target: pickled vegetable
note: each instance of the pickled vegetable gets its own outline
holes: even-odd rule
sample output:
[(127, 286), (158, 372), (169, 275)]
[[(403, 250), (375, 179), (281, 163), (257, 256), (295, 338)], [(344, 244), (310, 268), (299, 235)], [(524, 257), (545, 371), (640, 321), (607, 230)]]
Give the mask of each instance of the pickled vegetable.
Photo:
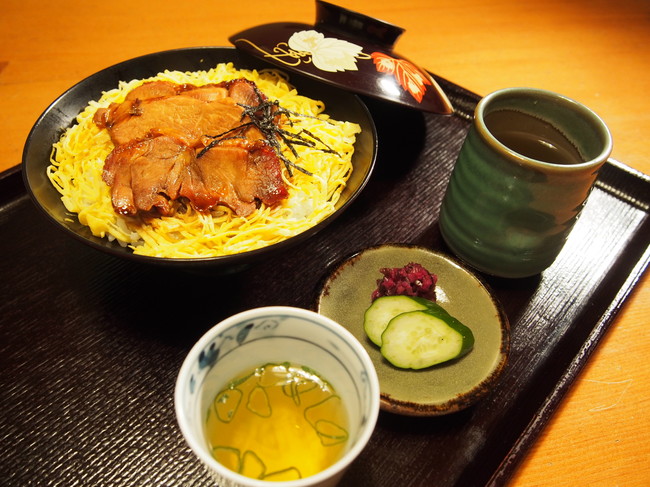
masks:
[(435, 305), (426, 309), (401, 313), (391, 319), (381, 336), (381, 355), (398, 368), (422, 369), (461, 357), (470, 351), (474, 344), (474, 335), (470, 329), (448, 313), (438, 305), (431, 303)]
[(378, 297), (366, 311), (364, 315), (364, 330), (371, 341), (378, 346), (382, 346), (382, 341), (381, 337), (391, 319), (402, 313), (410, 311), (423, 310), (435, 304), (432, 301), (422, 298), (400, 295)]

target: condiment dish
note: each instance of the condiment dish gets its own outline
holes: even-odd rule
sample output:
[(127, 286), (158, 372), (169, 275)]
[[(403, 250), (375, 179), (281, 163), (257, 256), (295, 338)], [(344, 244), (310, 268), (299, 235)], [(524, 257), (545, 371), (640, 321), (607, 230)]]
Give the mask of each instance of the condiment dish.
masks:
[[(382, 410), (408, 416), (434, 416), (448, 414), (467, 408), (490, 392), (506, 365), (509, 349), (510, 334), (508, 320), (503, 309), (481, 280), (449, 256), (422, 247), (390, 244), (367, 248), (337, 264), (325, 281), (317, 300), (317, 310), (345, 326), (366, 348), (376, 368), (380, 382)], [(412, 262), (418, 263), (437, 276), (436, 290), (436, 302), (452, 315), (471, 329), (475, 337), (474, 348), (462, 358), (420, 370), (402, 369), (390, 364), (381, 354), (379, 349), (366, 335), (363, 327), (364, 313), (371, 303), (371, 296), (377, 285), (377, 280), (383, 277), (379, 268), (400, 268)]]

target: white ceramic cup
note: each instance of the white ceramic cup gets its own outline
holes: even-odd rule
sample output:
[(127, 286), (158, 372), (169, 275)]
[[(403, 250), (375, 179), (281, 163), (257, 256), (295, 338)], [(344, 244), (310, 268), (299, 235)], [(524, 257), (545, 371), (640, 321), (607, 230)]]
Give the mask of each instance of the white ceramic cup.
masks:
[[(253, 309), (231, 316), (213, 327), (191, 349), (180, 369), (175, 388), (175, 406), (178, 425), (188, 444), (220, 487), (267, 487), (284, 485), (294, 487), (322, 487), (336, 485), (348, 467), (364, 448), (371, 437), (378, 417), (380, 392), (376, 371), (366, 351), (353, 335), (340, 325), (325, 316), (300, 308), (276, 306)], [(342, 458), (322, 472), (300, 479), (281, 483), (248, 478), (223, 466), (212, 455), (203, 429), (206, 413), (216, 394), (236, 376), (247, 370), (272, 362), (290, 362), (306, 366), (319, 372), (334, 388), (346, 406), (349, 417), (349, 440)]]

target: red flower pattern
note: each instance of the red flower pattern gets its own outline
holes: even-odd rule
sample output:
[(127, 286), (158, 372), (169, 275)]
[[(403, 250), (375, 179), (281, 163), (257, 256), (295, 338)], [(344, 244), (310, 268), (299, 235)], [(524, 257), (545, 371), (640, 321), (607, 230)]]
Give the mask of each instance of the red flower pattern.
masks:
[(432, 84), (428, 76), (411, 63), (402, 59), (397, 59), (380, 52), (373, 52), (371, 56), (378, 72), (388, 73), (394, 75), (399, 84), (415, 98), (420, 103), (426, 91), (426, 86)]

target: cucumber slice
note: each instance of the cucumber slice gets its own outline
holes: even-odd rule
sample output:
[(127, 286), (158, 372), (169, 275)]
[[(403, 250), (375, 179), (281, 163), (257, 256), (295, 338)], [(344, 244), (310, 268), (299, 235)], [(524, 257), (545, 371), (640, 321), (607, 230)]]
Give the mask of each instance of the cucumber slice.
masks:
[(401, 368), (422, 369), (454, 359), (461, 357), (470, 351), (474, 344), (474, 337), (471, 330), (440, 308), (406, 312), (398, 315), (391, 320), (382, 335), (381, 354), (392, 364)]
[(388, 325), (391, 319), (400, 314), (406, 312), (418, 310), (424, 310), (435, 303), (423, 298), (400, 295), (378, 297), (366, 311), (364, 315), (364, 330), (371, 341), (378, 346), (382, 346), (382, 334)]

